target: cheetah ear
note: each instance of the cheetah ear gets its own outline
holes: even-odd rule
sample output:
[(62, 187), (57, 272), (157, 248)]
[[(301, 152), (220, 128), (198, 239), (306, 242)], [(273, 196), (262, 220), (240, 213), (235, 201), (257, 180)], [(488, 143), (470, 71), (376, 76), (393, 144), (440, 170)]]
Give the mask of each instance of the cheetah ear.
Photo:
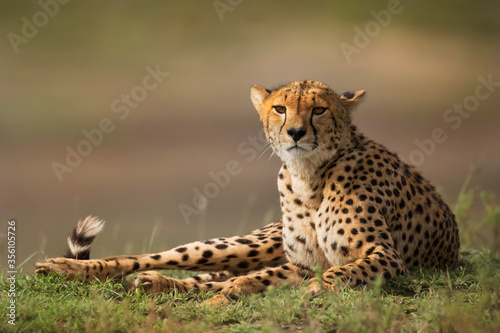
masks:
[(260, 113), (261, 108), (263, 103), (270, 93), (270, 91), (259, 86), (255, 85), (253, 85), (251, 89), (251, 99), (254, 106), (256, 110)]
[(360, 91), (348, 92), (344, 92), (344, 93), (340, 95), (340, 99), (343, 104), (347, 109), (348, 111), (352, 111), (363, 99), (365, 92), (364, 90), (358, 90)]

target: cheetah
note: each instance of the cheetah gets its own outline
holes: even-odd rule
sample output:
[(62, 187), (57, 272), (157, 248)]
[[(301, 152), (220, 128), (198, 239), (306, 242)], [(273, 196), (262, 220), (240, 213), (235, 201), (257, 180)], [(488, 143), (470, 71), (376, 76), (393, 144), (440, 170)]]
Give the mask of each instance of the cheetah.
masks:
[[(256, 86), (251, 87), (251, 101), (258, 112), (270, 145), (283, 162), (278, 174), (278, 185), (282, 215), (281, 219), (246, 235), (193, 242), (161, 253), (111, 257), (103, 259), (89, 259), (90, 244), (102, 228), (103, 222), (92, 216), (80, 221), (68, 240), (71, 249), (65, 258), (52, 258), (36, 265), (38, 274), (60, 272), (71, 278), (80, 277), (86, 280), (116, 278), (140, 271), (131, 288), (152, 293), (161, 293), (176, 290), (181, 292), (212, 291), (216, 294), (207, 304), (223, 305), (238, 299), (240, 295), (247, 295), (263, 291), (268, 287), (285, 282), (294, 285), (307, 283), (311, 293), (327, 290), (334, 293), (343, 288), (369, 284), (379, 277), (384, 281), (405, 273), (411, 266), (444, 267), (457, 263), (460, 241), (454, 215), (433, 186), (413, 167), (404, 162), (395, 154), (361, 134), (351, 120), (352, 112), (366, 94), (363, 90), (338, 94), (321, 82), (305, 80), (293, 82), (272, 90)], [(206, 272), (186, 279), (175, 279), (155, 272), (163, 269), (178, 269)], [(322, 272), (320, 277), (313, 272), (319, 268)]]

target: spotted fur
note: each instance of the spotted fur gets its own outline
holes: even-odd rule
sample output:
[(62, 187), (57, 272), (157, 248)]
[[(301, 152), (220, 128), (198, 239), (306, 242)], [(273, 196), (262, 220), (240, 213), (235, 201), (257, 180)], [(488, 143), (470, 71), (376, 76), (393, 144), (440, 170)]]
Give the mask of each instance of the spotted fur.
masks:
[[(82, 261), (63, 258), (48, 259), (43, 263), (37, 264), (37, 273), (60, 272), (72, 277), (79, 276), (104, 279), (142, 271), (133, 287), (151, 292), (212, 290), (220, 292), (208, 303), (216, 305), (236, 300), (240, 294), (249, 294), (265, 290), (269, 286), (284, 282), (295, 284), (307, 281), (312, 292), (325, 288), (335, 292), (338, 286), (351, 287), (370, 283), (377, 277), (387, 280), (404, 273), (412, 266), (443, 267), (457, 263), (460, 242), (454, 215), (431, 184), (413, 167), (400, 160), (397, 155), (362, 135), (351, 122), (351, 114), (366, 93), (359, 91), (338, 94), (324, 84), (316, 81), (302, 81), (291, 83), (271, 91), (257, 86), (251, 88), (251, 99), (259, 114), (270, 144), (283, 163), (278, 175), (282, 219), (247, 235), (191, 243), (160, 253)], [(180, 269), (212, 272), (179, 281), (149, 270)], [(324, 272), (320, 281), (314, 277), (313, 270), (317, 266)]]

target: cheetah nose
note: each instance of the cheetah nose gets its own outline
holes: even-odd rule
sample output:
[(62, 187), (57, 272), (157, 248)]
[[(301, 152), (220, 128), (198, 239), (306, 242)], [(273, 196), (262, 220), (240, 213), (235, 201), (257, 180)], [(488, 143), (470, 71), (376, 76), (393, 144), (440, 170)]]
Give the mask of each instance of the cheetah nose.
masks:
[(288, 135), (290, 135), (293, 139), (296, 143), (297, 142), (306, 134), (306, 130), (302, 127), (298, 128), (294, 128), (292, 127), (287, 130)]

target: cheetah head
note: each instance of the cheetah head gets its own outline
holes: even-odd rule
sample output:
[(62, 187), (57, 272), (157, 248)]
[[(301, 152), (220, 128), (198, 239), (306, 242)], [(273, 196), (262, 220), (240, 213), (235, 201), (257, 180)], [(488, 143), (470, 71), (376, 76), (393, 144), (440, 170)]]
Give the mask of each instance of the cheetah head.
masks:
[(259, 113), (268, 139), (272, 147), (285, 164), (306, 164), (316, 166), (333, 157), (338, 150), (343, 145), (350, 130), (351, 120), (351, 112), (360, 101), (365, 92), (362, 90), (354, 92), (348, 92), (338, 95), (325, 84), (315, 81), (297, 81), (271, 91), (255, 85), (251, 89), (251, 99), (256, 109)]

